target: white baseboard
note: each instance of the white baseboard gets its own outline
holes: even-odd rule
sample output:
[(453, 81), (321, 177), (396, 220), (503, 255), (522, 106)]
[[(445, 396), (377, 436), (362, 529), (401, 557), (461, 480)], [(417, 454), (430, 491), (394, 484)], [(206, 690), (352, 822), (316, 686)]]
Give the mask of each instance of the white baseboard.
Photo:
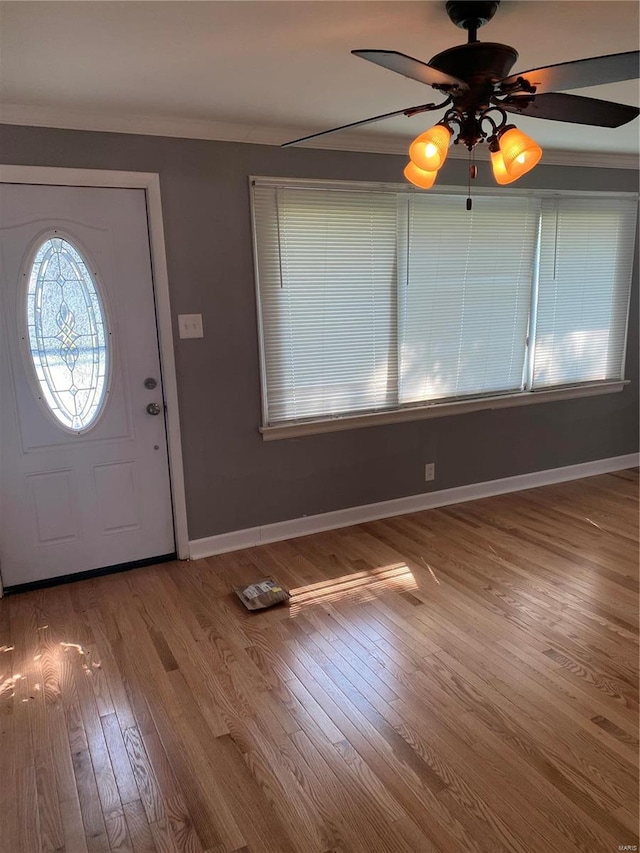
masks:
[(189, 545), (190, 559), (200, 559), (217, 554), (375, 520), (437, 507), (578, 479), (638, 466), (640, 462), (640, 453), (620, 456), (479, 483), (438, 491), (425, 493), (367, 505), (359, 506), (216, 535), (191, 541)]

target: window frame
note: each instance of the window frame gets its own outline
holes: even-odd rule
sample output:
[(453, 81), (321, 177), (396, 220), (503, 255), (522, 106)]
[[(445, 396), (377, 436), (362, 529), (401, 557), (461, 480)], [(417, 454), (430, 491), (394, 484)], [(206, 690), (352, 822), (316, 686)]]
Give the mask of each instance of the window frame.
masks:
[[(371, 426), (406, 422), (555, 401), (572, 399), (621, 392), (629, 383), (628, 379), (591, 381), (540, 389), (530, 389), (421, 403), (398, 404), (395, 408), (375, 411), (306, 418), (275, 424), (267, 424), (267, 374), (261, 301), (254, 188), (256, 184), (274, 187), (301, 186), (326, 190), (388, 192), (394, 194), (423, 194), (410, 185), (384, 182), (348, 181), (262, 176), (249, 176), (249, 189), (259, 353), (261, 397), (261, 424), (258, 430), (266, 441), (361, 428)], [(612, 192), (491, 187), (478, 187), (475, 195), (515, 195), (539, 198), (585, 197), (600, 198), (624, 198), (638, 201), (640, 194), (636, 192)], [(440, 186), (430, 189), (430, 195), (446, 194), (460, 196), (462, 201), (468, 194), (466, 188), (458, 186)], [(525, 361), (527, 380), (533, 353), (530, 343)], [(537, 283), (537, 265), (532, 278), (531, 299), (533, 304)], [(535, 322), (535, 310), (530, 310), (529, 323), (529, 337)], [(627, 321), (625, 333), (625, 355), (628, 335), (629, 307), (627, 303)]]

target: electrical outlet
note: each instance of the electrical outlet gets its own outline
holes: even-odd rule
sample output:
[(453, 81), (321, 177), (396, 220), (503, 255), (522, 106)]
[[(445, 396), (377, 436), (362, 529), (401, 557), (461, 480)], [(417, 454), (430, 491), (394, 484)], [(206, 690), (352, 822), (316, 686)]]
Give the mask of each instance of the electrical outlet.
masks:
[(425, 481), (433, 481), (435, 478), (435, 463), (431, 462), (425, 464)]
[(202, 314), (183, 314), (178, 316), (178, 320), (179, 338), (204, 338), (203, 331)]

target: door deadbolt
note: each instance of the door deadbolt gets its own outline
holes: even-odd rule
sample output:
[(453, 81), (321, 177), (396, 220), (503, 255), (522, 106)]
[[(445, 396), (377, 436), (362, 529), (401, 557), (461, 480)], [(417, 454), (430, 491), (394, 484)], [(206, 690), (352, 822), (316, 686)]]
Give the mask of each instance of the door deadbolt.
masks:
[(149, 377), (144, 380), (144, 387), (151, 390), (156, 388), (157, 384), (157, 380), (153, 377)]

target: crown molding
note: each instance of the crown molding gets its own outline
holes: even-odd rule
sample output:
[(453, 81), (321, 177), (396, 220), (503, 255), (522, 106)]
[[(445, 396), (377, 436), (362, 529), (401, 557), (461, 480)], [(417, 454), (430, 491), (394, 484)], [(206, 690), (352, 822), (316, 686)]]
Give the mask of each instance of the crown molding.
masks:
[[(81, 110), (5, 103), (0, 106), (0, 124), (171, 137), (280, 146), (285, 141), (303, 136), (309, 129), (294, 127), (257, 126), (209, 120), (134, 114), (119, 115)], [(329, 135), (298, 146), (304, 148), (368, 153), (406, 155), (407, 140), (397, 136), (345, 131), (336, 135)], [(607, 168), (638, 169), (640, 165), (638, 154), (630, 152), (606, 152), (544, 149), (544, 165), (578, 166), (602, 168), (605, 155)], [(448, 157), (456, 159), (466, 159), (468, 155), (466, 149), (453, 146)], [(476, 159), (488, 159), (488, 153), (480, 146)]]

